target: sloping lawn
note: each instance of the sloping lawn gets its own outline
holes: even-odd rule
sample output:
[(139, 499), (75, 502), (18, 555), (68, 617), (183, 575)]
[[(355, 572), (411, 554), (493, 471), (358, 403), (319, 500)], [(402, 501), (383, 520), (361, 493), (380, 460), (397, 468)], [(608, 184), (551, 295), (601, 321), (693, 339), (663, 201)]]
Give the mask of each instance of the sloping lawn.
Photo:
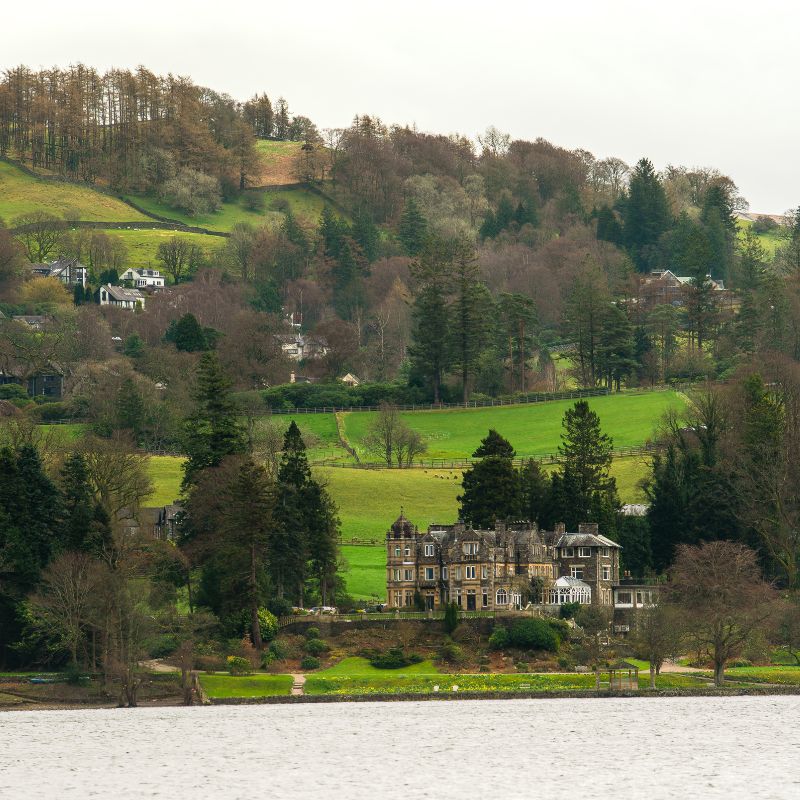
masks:
[(725, 673), (726, 679), (738, 680), (744, 682), (773, 683), (787, 685), (800, 685), (800, 667), (776, 666), (753, 666), (749, 667), (736, 667), (726, 668)]
[(377, 546), (341, 545), (341, 553), (348, 567), (341, 574), (345, 581), (347, 591), (349, 595), (356, 599), (373, 599), (378, 600), (385, 599), (386, 593), (386, 552), (384, 547)]
[[(406, 423), (421, 434), (429, 447), (424, 459), (458, 459), (470, 457), (490, 428), (495, 429), (512, 443), (518, 455), (522, 457), (555, 453), (560, 443), (563, 414), (575, 405), (573, 399), (515, 406), (406, 412), (402, 416)], [(599, 416), (603, 432), (611, 436), (616, 448), (640, 445), (652, 437), (664, 413), (669, 409), (683, 407), (684, 400), (673, 391), (620, 394), (588, 398), (589, 405)], [(345, 429), (349, 441), (367, 460), (371, 458), (363, 449), (363, 441), (375, 412), (352, 412), (345, 415)]]
[(293, 680), (292, 675), (281, 675), (259, 674), (248, 676), (233, 676), (226, 674), (201, 674), (200, 679), (203, 689), (210, 698), (261, 697), (284, 695), (290, 694)]
[(395, 670), (380, 669), (373, 667), (365, 657), (347, 657), (331, 667), (314, 673), (316, 677), (377, 677), (381, 678), (392, 677), (403, 677), (409, 675), (437, 675), (439, 671), (432, 661), (428, 660)]
[(32, 177), (13, 165), (5, 162), (0, 162), (0, 215), (10, 227), (17, 216), (35, 211), (45, 211), (60, 218), (68, 217), (81, 220), (111, 222), (144, 221), (146, 217), (115, 197), (96, 191), (88, 186)]

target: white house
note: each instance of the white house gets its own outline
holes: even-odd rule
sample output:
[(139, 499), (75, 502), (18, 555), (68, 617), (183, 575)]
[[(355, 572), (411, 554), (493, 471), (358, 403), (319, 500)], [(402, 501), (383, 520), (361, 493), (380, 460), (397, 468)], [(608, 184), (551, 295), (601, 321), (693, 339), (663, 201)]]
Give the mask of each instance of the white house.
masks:
[(549, 605), (561, 605), (570, 603), (591, 604), (591, 587), (586, 583), (580, 579), (567, 576), (562, 576), (556, 580), (549, 590)]
[(298, 361), (325, 357), (329, 349), (325, 339), (321, 337), (297, 332), (293, 333), (276, 335), (283, 353), (291, 360)]
[(38, 277), (51, 277), (56, 278), (68, 286), (74, 286), (79, 284), (84, 287), (86, 286), (88, 274), (88, 268), (80, 263), (77, 259), (61, 259), (48, 264), (39, 263), (30, 265), (31, 272)]
[(130, 281), (135, 288), (152, 288), (156, 289), (165, 287), (165, 279), (162, 275), (159, 270), (136, 268), (129, 268), (118, 277), (121, 282), (126, 282)]
[(145, 302), (145, 295), (137, 289), (130, 289), (119, 287), (115, 287), (108, 284), (100, 287), (99, 292), (99, 301), (100, 305), (109, 305), (132, 310), (139, 308), (144, 308)]

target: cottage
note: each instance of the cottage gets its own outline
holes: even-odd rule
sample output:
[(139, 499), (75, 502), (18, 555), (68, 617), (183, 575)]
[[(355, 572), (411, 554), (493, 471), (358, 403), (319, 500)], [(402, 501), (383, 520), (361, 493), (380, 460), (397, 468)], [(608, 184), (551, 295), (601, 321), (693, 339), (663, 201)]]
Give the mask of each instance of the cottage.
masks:
[(119, 287), (115, 287), (107, 284), (99, 288), (99, 305), (108, 305), (133, 310), (144, 308), (145, 302), (145, 296), (137, 289), (130, 289)]
[(578, 533), (566, 533), (563, 524), (550, 533), (524, 521), (512, 523), (497, 522), (493, 530), (475, 529), (461, 522), (450, 525), (432, 525), (422, 533), (402, 513), (386, 533), (387, 561), (387, 600), (391, 607), (410, 607), (419, 597), (431, 611), (453, 602), (467, 611), (520, 609), (529, 604), (555, 607), (570, 602), (612, 606), (612, 583), (618, 580), (620, 546), (597, 533), (597, 525), (580, 525)]
[(361, 381), (358, 377), (353, 374), (348, 372), (345, 376), (341, 377), (339, 380), (346, 385), (351, 387), (355, 387), (359, 386)]
[(42, 315), (12, 315), (12, 320), (21, 324), (27, 325), (31, 329), (38, 331), (42, 330), (49, 321), (49, 317)]
[(322, 358), (329, 352), (328, 342), (322, 337), (297, 332), (276, 335), (276, 338), (280, 344), (282, 352), (291, 360), (299, 361)]
[(52, 277), (57, 279), (67, 286), (72, 287), (77, 285), (86, 286), (88, 275), (88, 268), (76, 259), (60, 259), (48, 264), (41, 263), (29, 265), (32, 273), (35, 277)]
[(139, 289), (145, 288), (150, 289), (159, 289), (165, 287), (165, 278), (158, 270), (139, 268), (129, 268), (119, 276), (119, 282), (128, 283), (133, 287)]

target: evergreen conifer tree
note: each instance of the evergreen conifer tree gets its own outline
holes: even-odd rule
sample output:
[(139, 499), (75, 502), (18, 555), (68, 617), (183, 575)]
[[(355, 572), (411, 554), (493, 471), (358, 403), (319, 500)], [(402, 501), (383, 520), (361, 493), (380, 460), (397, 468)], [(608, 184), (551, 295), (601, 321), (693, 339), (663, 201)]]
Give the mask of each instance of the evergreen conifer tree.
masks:
[(522, 493), (519, 473), (513, 465), (514, 450), (510, 443), (495, 431), (491, 431), (472, 456), (482, 459), (465, 471), (462, 480), (463, 493), (457, 498), (460, 502), (459, 517), (476, 528), (493, 528), (497, 520), (503, 521), (519, 518), (522, 511)]
[(94, 497), (89, 480), (89, 474), (85, 460), (81, 454), (76, 452), (71, 454), (66, 460), (61, 471), (61, 480), (64, 509), (63, 548), (70, 551), (85, 551), (89, 548), (95, 521)]
[(407, 255), (413, 257), (417, 256), (422, 252), (427, 234), (427, 221), (421, 211), (415, 198), (409, 197), (406, 202), (398, 230), (398, 236)]
[(629, 192), (623, 203), (623, 225), (624, 241), (638, 270), (642, 273), (656, 266), (657, 248), (661, 235), (669, 229), (671, 221), (666, 193), (650, 161), (642, 158), (637, 164), (630, 181)]
[(202, 355), (198, 367), (195, 394), (195, 410), (186, 422), (185, 450), (188, 456), (184, 466), (183, 488), (187, 488), (193, 483), (198, 472), (209, 467), (217, 467), (226, 456), (244, 453), (246, 449), (245, 437), (238, 420), (237, 409), (231, 397), (232, 382), (222, 369), (215, 352), (209, 352)]
[(358, 244), (368, 263), (375, 261), (378, 255), (379, 245), (379, 232), (369, 212), (365, 209), (361, 209), (355, 214), (352, 229), (352, 237)]

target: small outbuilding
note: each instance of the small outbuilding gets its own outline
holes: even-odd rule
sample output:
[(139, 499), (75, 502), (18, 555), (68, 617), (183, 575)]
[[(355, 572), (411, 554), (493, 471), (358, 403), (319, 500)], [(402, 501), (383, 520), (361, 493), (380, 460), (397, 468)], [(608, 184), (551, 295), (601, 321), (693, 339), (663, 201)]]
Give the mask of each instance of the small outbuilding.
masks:
[(624, 661), (618, 661), (611, 664), (607, 667), (609, 674), (609, 690), (616, 691), (638, 690), (639, 686), (638, 677), (638, 667), (634, 664)]

